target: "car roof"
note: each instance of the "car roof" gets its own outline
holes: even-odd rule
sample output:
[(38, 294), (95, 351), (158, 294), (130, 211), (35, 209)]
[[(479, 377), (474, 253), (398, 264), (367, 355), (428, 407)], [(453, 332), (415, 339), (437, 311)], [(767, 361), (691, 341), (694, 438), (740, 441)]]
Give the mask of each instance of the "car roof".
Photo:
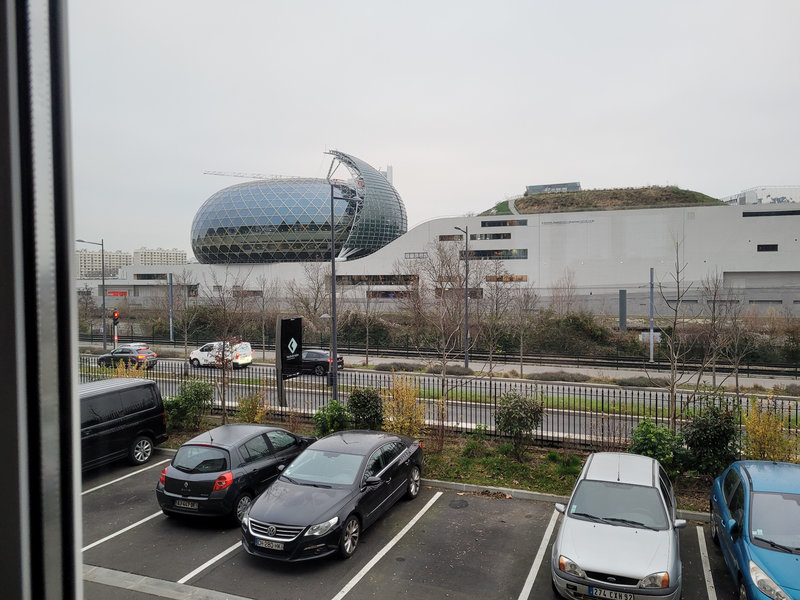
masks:
[(264, 432), (279, 430), (280, 428), (255, 424), (236, 423), (223, 425), (200, 434), (186, 442), (185, 445), (196, 445), (200, 444), (217, 446), (227, 448), (235, 446), (243, 440)]
[(84, 383), (79, 385), (79, 396), (83, 398), (106, 392), (129, 388), (145, 386), (156, 386), (154, 380), (139, 378), (112, 378), (110, 379), (102, 380)]
[(747, 460), (739, 462), (749, 477), (753, 491), (769, 492), (800, 493), (800, 464), (765, 461)]
[(333, 433), (313, 443), (309, 448), (324, 451), (333, 451), (348, 454), (355, 454), (364, 456), (370, 454), (373, 450), (390, 441), (396, 441), (407, 443), (411, 439), (401, 435), (391, 433), (365, 430), (351, 430)]
[(604, 452), (591, 454), (584, 469), (584, 478), (593, 480), (610, 481), (651, 487), (655, 485), (655, 476), (657, 461), (650, 457), (629, 453)]

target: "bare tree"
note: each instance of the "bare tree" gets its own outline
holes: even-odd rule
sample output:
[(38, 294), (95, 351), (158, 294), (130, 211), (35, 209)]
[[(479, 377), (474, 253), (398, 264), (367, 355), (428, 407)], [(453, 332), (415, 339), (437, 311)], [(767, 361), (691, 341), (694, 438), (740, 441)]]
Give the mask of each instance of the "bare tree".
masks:
[(575, 273), (570, 269), (566, 269), (564, 275), (555, 282), (552, 289), (552, 293), (550, 305), (554, 312), (559, 316), (563, 316), (574, 312), (579, 308), (578, 293), (577, 287), (575, 283)]
[(79, 322), (83, 328), (83, 326), (88, 326), (89, 323), (93, 314), (98, 308), (94, 298), (94, 291), (87, 283), (82, 288), (78, 289), (78, 306)]
[(219, 387), (222, 411), (222, 422), (227, 424), (227, 394), (228, 372), (233, 369), (231, 348), (241, 340), (240, 333), (247, 319), (247, 295), (244, 290), (248, 275), (233, 274), (227, 267), (223, 277), (218, 276), (216, 271), (212, 271), (211, 278), (211, 285), (206, 287), (208, 291), (205, 300), (211, 314), (213, 323), (219, 333), (222, 344), (218, 359), (218, 365), (221, 369), (221, 383)]
[(322, 322), (321, 315), (330, 311), (330, 266), (324, 263), (304, 263), (303, 268), (304, 277), (298, 281), (296, 279), (289, 281), (288, 286), (289, 297), (293, 310), (308, 321), (314, 330), (321, 331), (326, 327)]
[(732, 367), (734, 380), (735, 391), (738, 400), (740, 394), (739, 375), (742, 365), (746, 359), (757, 347), (757, 339), (756, 314), (748, 315), (741, 298), (733, 297), (730, 305), (725, 329), (724, 342), (720, 349), (721, 355)]
[(514, 328), (519, 345), (519, 368), (520, 376), (524, 376), (524, 358), (525, 344), (530, 328), (532, 316), (538, 302), (538, 296), (532, 287), (523, 287), (519, 286), (515, 291), (511, 308), (511, 321)]
[[(728, 323), (732, 312), (739, 301), (731, 290), (725, 287), (723, 277), (720, 271), (716, 270), (702, 279), (700, 292), (704, 305), (703, 309), (706, 313), (705, 358), (704, 362), (710, 365), (712, 380), (712, 387), (717, 390), (717, 363), (723, 356), (723, 349), (727, 345)], [(721, 386), (727, 377), (720, 382)]]
[(499, 346), (501, 340), (509, 331), (510, 320), (515, 300), (514, 289), (511, 284), (511, 276), (502, 261), (491, 261), (483, 291), (483, 297), (479, 304), (481, 315), (481, 338), (483, 343), (488, 349), (489, 362), (488, 375), (493, 377), (494, 361), (495, 353)]
[(258, 316), (260, 327), (262, 351), (262, 360), (265, 360), (266, 346), (266, 334), (268, 327), (275, 323), (278, 313), (280, 312), (278, 304), (279, 292), (279, 286), (277, 281), (262, 274), (256, 278), (257, 294), (253, 303)]
[[(188, 373), (189, 357), (189, 341), (196, 329), (199, 319), (200, 310), (197, 305), (199, 287), (191, 271), (185, 268), (180, 273), (173, 275), (172, 314), (174, 327), (183, 339), (184, 363), (184, 373)], [(168, 290), (161, 303), (163, 311), (168, 314), (170, 309)]]

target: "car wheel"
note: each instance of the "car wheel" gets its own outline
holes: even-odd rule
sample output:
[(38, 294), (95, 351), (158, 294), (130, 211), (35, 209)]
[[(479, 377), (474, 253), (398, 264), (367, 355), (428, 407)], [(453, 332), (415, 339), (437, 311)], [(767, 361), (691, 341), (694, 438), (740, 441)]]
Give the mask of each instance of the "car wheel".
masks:
[(132, 464), (137, 465), (143, 464), (149, 461), (153, 451), (153, 442), (148, 436), (139, 436), (134, 441), (130, 448), (129, 458)]
[(200, 363), (198, 359), (194, 358), (196, 359), (191, 359), (191, 363), (194, 368), (198, 368), (200, 367)]
[(314, 374), (318, 376), (324, 376), (326, 372), (325, 368), (321, 365), (316, 365), (314, 368)]
[(748, 597), (746, 588), (743, 582), (740, 581), (739, 585), (739, 589), (738, 600), (748, 600)]
[(360, 523), (358, 519), (355, 515), (350, 515), (345, 522), (342, 529), (339, 546), (339, 552), (342, 558), (346, 559), (352, 556), (358, 546), (360, 535)]
[(406, 492), (406, 498), (410, 500), (416, 498), (420, 489), (421, 473), (418, 465), (413, 465), (413, 466), (409, 475), (407, 491)]
[(244, 514), (251, 503), (253, 499), (252, 495), (248, 492), (242, 492), (237, 498), (234, 505), (234, 509), (231, 515), (236, 522), (240, 523)]
[(718, 528), (717, 519), (713, 506), (710, 507), (710, 513), (709, 517), (710, 521), (710, 533), (712, 541), (717, 545), (720, 544)]

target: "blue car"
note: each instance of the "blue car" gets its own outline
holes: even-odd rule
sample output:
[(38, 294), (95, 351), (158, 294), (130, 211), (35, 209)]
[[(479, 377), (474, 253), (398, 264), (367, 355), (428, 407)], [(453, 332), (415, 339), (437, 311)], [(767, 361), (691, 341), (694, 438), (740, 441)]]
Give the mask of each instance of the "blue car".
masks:
[(737, 584), (739, 600), (800, 600), (800, 465), (796, 464), (746, 460), (734, 462), (714, 481), (710, 502), (710, 518), (712, 539), (719, 545), (726, 563)]

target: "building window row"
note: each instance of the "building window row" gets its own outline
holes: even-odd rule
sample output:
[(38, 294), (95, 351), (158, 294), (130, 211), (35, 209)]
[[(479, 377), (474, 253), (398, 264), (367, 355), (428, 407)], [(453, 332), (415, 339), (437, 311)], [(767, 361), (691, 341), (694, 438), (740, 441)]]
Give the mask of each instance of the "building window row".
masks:
[[(439, 288), (435, 288), (434, 293), (436, 298), (464, 298), (464, 288)], [(469, 299), (483, 299), (483, 288), (469, 288)]]
[(134, 273), (134, 280), (167, 280), (168, 275), (164, 273)]
[(438, 239), (440, 242), (445, 241), (459, 241), (463, 240), (463, 235), (459, 234), (447, 234), (445, 235), (440, 235), (439, 234)]
[[(486, 250), (470, 250), (469, 255), (469, 260), (500, 260), (523, 259), (528, 259), (528, 249), (488, 249)], [(460, 251), (460, 260), (464, 260), (465, 251)]]
[(527, 226), (527, 219), (517, 219), (515, 220), (508, 220), (486, 221), (481, 221), (481, 227), (490, 227), (513, 226)]
[(424, 259), (428, 258), (428, 252), (406, 252), (404, 256), (405, 259)]
[(501, 282), (505, 283), (516, 282), (527, 282), (527, 275), (487, 275), (486, 278), (486, 282)]
[(778, 244), (757, 244), (757, 252), (778, 252)]
[(366, 295), (369, 298), (385, 299), (406, 298), (411, 294), (408, 291), (398, 290), (397, 291), (391, 290), (369, 290)]
[(505, 232), (503, 233), (496, 233), (474, 234), (470, 234), (470, 240), (494, 240), (511, 239), (511, 232)]
[(337, 284), (346, 285), (411, 285), (417, 282), (419, 278), (418, 275), (407, 274), (405, 275), (337, 275), (336, 280)]

